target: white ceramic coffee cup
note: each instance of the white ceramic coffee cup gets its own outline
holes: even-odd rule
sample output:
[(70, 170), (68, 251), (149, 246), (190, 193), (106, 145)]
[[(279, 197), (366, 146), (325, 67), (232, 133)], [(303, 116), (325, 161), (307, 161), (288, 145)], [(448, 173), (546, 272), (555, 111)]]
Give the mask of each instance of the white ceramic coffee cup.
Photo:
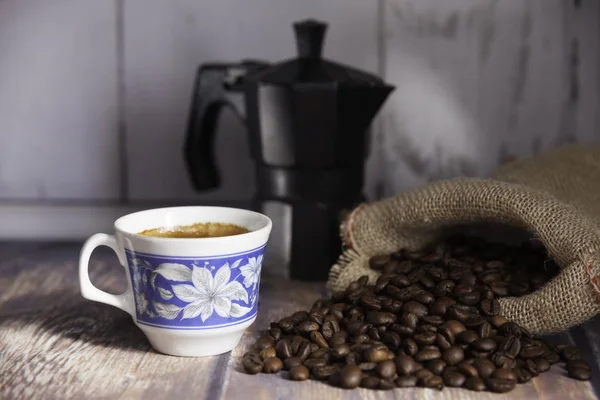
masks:
[[(245, 330), (256, 318), (261, 269), (264, 251), (272, 228), (272, 221), (262, 214), (242, 209), (215, 207), (192, 206), (155, 209), (138, 212), (121, 217), (114, 223), (116, 235), (95, 234), (86, 241), (81, 250), (79, 265), (79, 276), (81, 292), (84, 298), (118, 307), (131, 315), (135, 323), (144, 333), (155, 350), (162, 353), (179, 356), (209, 356), (231, 351), (239, 342)], [(108, 246), (115, 251), (121, 264), (127, 271), (127, 289), (120, 295), (109, 294), (92, 285), (88, 272), (89, 258), (97, 246)], [(145, 236), (138, 233), (148, 229), (193, 224), (200, 222), (230, 223), (247, 228), (250, 232), (233, 236), (202, 238), (171, 238)]]

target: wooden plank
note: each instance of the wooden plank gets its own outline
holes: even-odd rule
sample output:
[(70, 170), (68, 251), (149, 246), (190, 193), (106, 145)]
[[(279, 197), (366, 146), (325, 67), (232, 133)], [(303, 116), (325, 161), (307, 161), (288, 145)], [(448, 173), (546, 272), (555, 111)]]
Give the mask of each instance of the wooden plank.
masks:
[[(11, 273), (13, 279), (0, 280), (0, 379), (0, 399), (63, 398), (67, 399), (96, 398), (158, 399), (170, 396), (185, 398), (194, 393), (200, 398), (212, 381), (214, 367), (219, 363), (219, 357), (191, 359), (165, 356), (152, 351), (142, 332), (133, 324), (129, 315), (115, 308), (87, 301), (80, 296), (78, 288), (76, 258), (78, 247), (71, 245), (45, 256), (45, 262), (24, 260), (0, 264), (0, 277)], [(122, 270), (107, 253), (96, 255), (92, 271), (92, 281), (102, 288), (117, 292), (124, 287), (117, 271)]]
[[(182, 152), (185, 126), (195, 72), (199, 64), (214, 61), (236, 61), (246, 58), (255, 58), (276, 61), (293, 57), (296, 53), (292, 23), (303, 18), (318, 18), (330, 24), (327, 32), (324, 53), (326, 57), (375, 72), (377, 68), (377, 3), (357, 0), (338, 2), (324, 2), (317, 0), (276, 2), (277, 8), (271, 0), (244, 2), (232, 0), (213, 0), (209, 1), (179, 0), (166, 2), (159, 0), (133, 0), (125, 2), (125, 65), (127, 144), (129, 170), (130, 194), (132, 199), (250, 199), (254, 190), (254, 168), (249, 155), (246, 128), (230, 113), (226, 113), (221, 119), (216, 140), (216, 159), (222, 170), (222, 188), (210, 192), (198, 194), (193, 191), (184, 168)], [(151, 170), (153, 179), (142, 179)]]
[[(591, 384), (568, 379), (561, 368), (556, 366), (549, 372), (505, 395), (478, 393), (455, 389), (445, 389), (441, 392), (428, 389), (397, 389), (389, 392), (358, 390), (348, 391), (328, 386), (324, 383), (312, 381), (300, 383), (287, 380), (285, 373), (274, 375), (246, 375), (241, 368), (241, 356), (270, 323), (301, 309), (309, 309), (315, 300), (326, 295), (324, 284), (283, 281), (266, 275), (262, 280), (258, 319), (246, 332), (239, 346), (230, 353), (215, 357), (199, 358), (184, 358), (165, 356), (153, 351), (141, 331), (133, 324), (129, 315), (113, 307), (86, 301), (80, 296), (77, 283), (77, 254), (80, 244), (64, 244), (49, 246), (0, 263), (0, 399), (58, 398), (145, 399), (177, 398), (220, 399), (340, 398), (359, 399), (535, 399), (563, 400), (576, 393), (578, 399), (596, 399)], [(108, 249), (94, 254), (91, 270), (92, 281), (102, 289), (118, 292), (124, 288), (123, 270)], [(570, 335), (556, 335), (552, 340), (572, 343), (582, 347), (588, 355), (598, 360), (600, 323), (596, 319)]]
[(75, 0), (58, 0), (50, 3), (44, 0), (26, 1), (0, 1), (0, 118), (2, 122), (0, 140), (0, 199), (118, 199), (120, 175), (118, 159), (117, 110), (115, 103), (117, 99), (115, 15), (115, 1), (92, 2), (88, 4)]

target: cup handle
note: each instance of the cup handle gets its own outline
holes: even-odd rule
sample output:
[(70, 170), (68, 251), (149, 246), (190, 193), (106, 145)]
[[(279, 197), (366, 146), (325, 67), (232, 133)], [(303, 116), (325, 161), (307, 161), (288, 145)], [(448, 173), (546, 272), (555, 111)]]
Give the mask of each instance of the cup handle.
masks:
[(105, 246), (109, 247), (116, 253), (121, 265), (126, 269), (126, 263), (125, 258), (121, 253), (118, 243), (115, 236), (102, 233), (92, 235), (85, 242), (80, 253), (79, 266), (79, 277), (80, 289), (83, 297), (89, 300), (107, 304), (121, 309), (135, 317), (135, 309), (130, 288), (126, 289), (123, 293), (116, 295), (108, 293), (99, 289), (92, 284), (90, 280), (88, 271), (89, 267), (89, 260), (93, 251), (100, 246)]

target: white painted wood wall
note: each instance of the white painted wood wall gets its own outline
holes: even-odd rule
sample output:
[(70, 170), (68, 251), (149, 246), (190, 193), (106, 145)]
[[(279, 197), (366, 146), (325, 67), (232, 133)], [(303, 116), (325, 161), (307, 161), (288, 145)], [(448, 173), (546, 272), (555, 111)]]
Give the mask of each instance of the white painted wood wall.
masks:
[(13, 221), (0, 227), (0, 237), (81, 237), (97, 230), (110, 230), (111, 218), (129, 210), (159, 204), (235, 201), (248, 200), (254, 191), (253, 172), (243, 125), (229, 113), (221, 120), (217, 151), (223, 174), (223, 188), (202, 195), (191, 190), (184, 168), (181, 149), (195, 69), (202, 62), (259, 58), (275, 61), (296, 55), (291, 23), (309, 17), (329, 22), (324, 56), (383, 76), (397, 87), (374, 125), (372, 155), (368, 163), (367, 192), (372, 198), (390, 195), (441, 178), (459, 175), (485, 175), (506, 158), (532, 153), (569, 141), (600, 141), (597, 113), (600, 93), (599, 30), (600, 6), (596, 0), (245, 0), (0, 0), (0, 220)]

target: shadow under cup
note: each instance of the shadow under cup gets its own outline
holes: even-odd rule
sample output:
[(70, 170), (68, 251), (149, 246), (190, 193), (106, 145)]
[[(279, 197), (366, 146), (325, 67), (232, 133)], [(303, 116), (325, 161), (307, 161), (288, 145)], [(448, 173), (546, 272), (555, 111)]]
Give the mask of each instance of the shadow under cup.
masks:
[[(178, 207), (143, 211), (124, 216), (115, 222), (117, 251), (120, 261), (128, 269), (128, 290), (123, 294), (125, 307), (114, 303), (131, 314), (137, 326), (144, 332), (154, 349), (162, 353), (180, 356), (204, 356), (220, 354), (232, 350), (239, 342), (245, 330), (256, 319), (261, 270), (264, 252), (272, 226), (271, 219), (261, 214), (247, 210), (221, 207)], [(199, 222), (228, 223), (247, 228), (250, 232), (231, 236), (199, 238), (172, 238), (145, 236), (137, 233), (149, 229), (194, 224)]]

